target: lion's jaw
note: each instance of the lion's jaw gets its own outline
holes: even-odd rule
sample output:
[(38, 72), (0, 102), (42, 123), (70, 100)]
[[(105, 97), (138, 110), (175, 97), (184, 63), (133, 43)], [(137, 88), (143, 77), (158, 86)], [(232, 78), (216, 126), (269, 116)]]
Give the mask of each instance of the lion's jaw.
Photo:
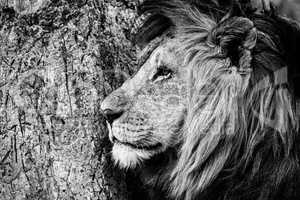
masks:
[(109, 136), (110, 140), (113, 144), (112, 153), (112, 157), (115, 162), (115, 164), (124, 169), (135, 168), (141, 164), (145, 160), (149, 159), (156, 154), (164, 151), (167, 147), (163, 141), (165, 140), (167, 142), (170, 138), (161, 138), (155, 139), (151, 130), (153, 129), (149, 128), (148, 129), (141, 127), (132, 127), (132, 125), (123, 122), (123, 123), (118, 120), (112, 124), (112, 128), (109, 124)]
[(142, 162), (142, 160), (146, 160), (148, 159), (152, 156), (151, 153), (144, 150), (134, 149), (128, 146), (121, 144), (115, 143), (112, 150), (112, 155), (117, 165), (121, 168), (134, 168)]

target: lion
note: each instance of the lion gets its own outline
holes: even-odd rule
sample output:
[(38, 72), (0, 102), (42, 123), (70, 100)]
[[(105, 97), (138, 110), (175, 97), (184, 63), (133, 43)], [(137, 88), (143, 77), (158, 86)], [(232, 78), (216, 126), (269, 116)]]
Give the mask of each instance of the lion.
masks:
[(152, 0), (145, 0), (140, 7), (140, 14), (146, 15), (147, 19), (139, 31), (137, 44), (143, 49), (138, 72), (119, 88), (111, 93), (101, 104), (102, 111), (107, 120), (110, 141), (113, 143), (112, 156), (116, 164), (121, 168), (138, 171), (143, 182), (159, 193), (152, 199), (205, 200), (285, 200), (300, 199), (299, 132), (299, 119), (296, 110), (297, 98), (300, 94), (297, 90), (299, 67), (297, 55), (300, 51), (300, 30), (297, 24), (276, 14), (274, 8), (268, 11), (258, 13), (247, 3), (242, 4), (235, 1), (222, 5), (216, 1)]

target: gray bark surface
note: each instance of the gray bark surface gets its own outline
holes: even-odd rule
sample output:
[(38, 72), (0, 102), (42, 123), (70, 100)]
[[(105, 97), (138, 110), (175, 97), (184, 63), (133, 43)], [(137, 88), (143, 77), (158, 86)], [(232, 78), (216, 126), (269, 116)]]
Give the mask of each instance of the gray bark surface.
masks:
[(103, 0), (0, 0), (0, 200), (81, 200), (85, 199), (94, 200), (112, 200), (131, 199), (125, 181), (125, 174), (114, 167), (110, 157), (110, 147), (103, 118), (99, 110), (99, 106), (104, 97), (120, 84), (126, 77), (134, 71), (136, 50), (129, 41), (137, 24), (136, 5), (133, 1)]

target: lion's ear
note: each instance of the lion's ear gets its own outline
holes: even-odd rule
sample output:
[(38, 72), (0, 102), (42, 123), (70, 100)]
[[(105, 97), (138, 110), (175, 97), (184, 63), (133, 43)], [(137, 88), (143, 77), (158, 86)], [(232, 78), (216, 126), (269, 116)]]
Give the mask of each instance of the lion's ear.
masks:
[(216, 46), (221, 48), (222, 53), (224, 57), (230, 58), (231, 64), (237, 67), (241, 70), (248, 70), (250, 67), (252, 59), (251, 52), (254, 47), (255, 47), (257, 39), (257, 31), (253, 23), (250, 19), (242, 17), (230, 17), (230, 18), (222, 20), (211, 32), (208, 36), (207, 43), (211, 46)]

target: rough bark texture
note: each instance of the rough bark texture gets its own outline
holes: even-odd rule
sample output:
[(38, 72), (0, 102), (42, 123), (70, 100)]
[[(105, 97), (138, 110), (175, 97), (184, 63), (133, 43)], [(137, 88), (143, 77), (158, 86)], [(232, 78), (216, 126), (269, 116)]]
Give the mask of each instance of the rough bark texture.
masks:
[(137, 19), (135, 11), (136, 5), (135, 1), (119, 0), (10, 0), (0, 0), (0, 200), (55, 200), (88, 199), (113, 200), (130, 199), (130, 194), (124, 180), (126, 175), (114, 168), (109, 156), (110, 148), (104, 121), (99, 111), (99, 106), (104, 97), (120, 84), (123, 80), (135, 70), (135, 51), (130, 42), (131, 37), (137, 23)]

